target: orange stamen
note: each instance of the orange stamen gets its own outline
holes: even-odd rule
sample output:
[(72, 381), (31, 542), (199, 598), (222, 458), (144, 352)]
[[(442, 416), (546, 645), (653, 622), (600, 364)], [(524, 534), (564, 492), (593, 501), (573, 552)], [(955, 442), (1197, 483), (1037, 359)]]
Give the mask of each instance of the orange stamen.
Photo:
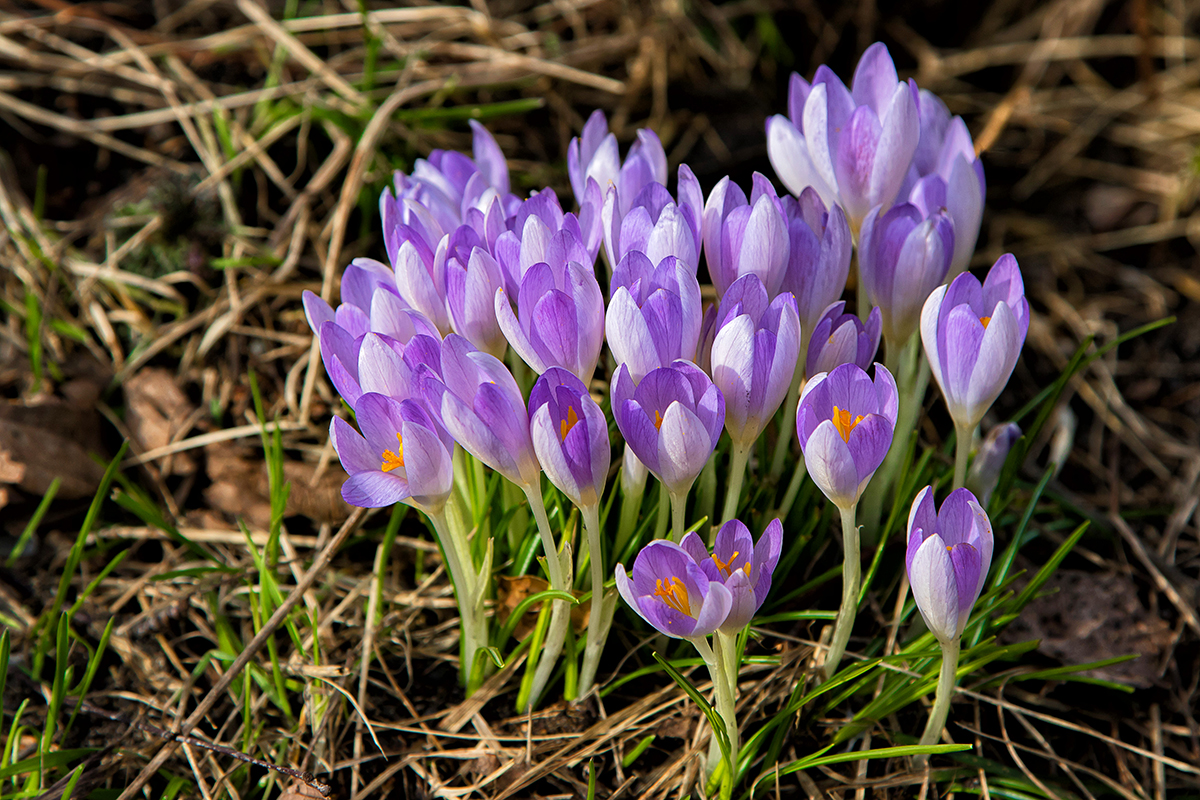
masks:
[[(727, 578), (732, 574), (732, 570), (736, 568), (730, 566), (734, 560), (738, 557), (739, 552), (735, 551), (727, 561), (723, 561), (713, 553), (712, 558), (718, 568)], [(748, 569), (746, 574), (749, 574)]]
[(837, 406), (833, 406), (833, 420), (836, 429), (843, 439), (848, 442), (849, 435), (853, 430), (863, 419), (864, 415), (857, 415), (852, 421), (850, 410), (840, 410)]
[(403, 442), (401, 433), (397, 432), (396, 436), (398, 441), (397, 452), (386, 450), (382, 453), (382, 463), (380, 469), (385, 472), (389, 472), (395, 469), (405, 467), (403, 448)]
[(574, 407), (569, 407), (566, 419), (560, 422), (560, 437), (563, 441), (572, 428), (578, 423), (579, 419)]
[(678, 577), (671, 577), (666, 583), (661, 579), (657, 579), (657, 588), (654, 595), (659, 597), (671, 608), (687, 616), (692, 617), (687, 588)]
[(663, 419), (662, 415), (656, 409), (655, 414), (655, 425), (656, 429), (661, 429), (661, 426)]
[(987, 328), (991, 318), (990, 316), (985, 316), (980, 318), (980, 321), (985, 329)]

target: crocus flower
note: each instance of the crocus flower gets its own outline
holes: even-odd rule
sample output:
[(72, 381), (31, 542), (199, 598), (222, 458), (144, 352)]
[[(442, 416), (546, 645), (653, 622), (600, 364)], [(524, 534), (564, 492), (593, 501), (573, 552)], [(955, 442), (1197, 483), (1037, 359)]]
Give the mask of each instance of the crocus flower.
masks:
[(1005, 254), (996, 261), (982, 285), (971, 273), (962, 273), (947, 287), (938, 287), (923, 305), (920, 323), (922, 340), (932, 373), (943, 393), (949, 412), (958, 428), (969, 431), (974, 429), (1007, 383), (1023, 345), (1029, 327), (1029, 309), (1018, 264), (1012, 254)]
[(749, 623), (763, 603), (771, 587), (772, 575), (780, 557), (782, 540), (782, 526), (779, 519), (773, 519), (755, 544), (747, 526), (737, 519), (725, 523), (717, 533), (711, 555), (698, 534), (691, 532), (683, 538), (681, 545), (700, 566), (710, 580), (722, 582), (729, 591), (732, 599), (731, 609), (719, 630), (728, 634), (736, 634)]
[(711, 579), (687, 551), (672, 542), (658, 540), (650, 543), (638, 553), (629, 576), (621, 563), (616, 566), (615, 578), (619, 593), (634, 611), (653, 627), (666, 635), (677, 638), (694, 638), (710, 635), (723, 624), (732, 607), (732, 596), (724, 581)]
[(869, 302), (881, 309), (883, 335), (889, 346), (902, 347), (917, 329), (925, 300), (946, 276), (954, 246), (953, 223), (943, 210), (925, 219), (914, 205), (905, 202), (883, 213), (873, 208), (863, 221), (859, 242), (859, 272)]
[(498, 325), (517, 354), (539, 374), (554, 366), (566, 368), (582, 380), (589, 382), (594, 374), (604, 336), (604, 308), (603, 297), (592, 269), (577, 262), (557, 260), (552, 263), (541, 262), (530, 267), (521, 280), (515, 315), (503, 287), (495, 291), (494, 308)]
[(725, 426), (736, 445), (747, 446), (758, 438), (783, 401), (789, 389), (799, 356), (801, 331), (794, 298), (789, 294), (780, 294), (767, 305), (767, 292), (756, 274), (750, 273), (734, 282), (742, 296), (758, 295), (753, 301), (738, 302), (729, 312), (724, 307), (736, 294), (732, 291), (727, 294), (718, 315), (723, 317), (715, 336), (711, 351), (711, 373), (714, 383), (726, 399)]
[(856, 364), (844, 364), (827, 373), (820, 373), (810, 378), (800, 398), (797, 419), (797, 433), (809, 475), (830, 501), (845, 511), (855, 506), (876, 469), (881, 465), (891, 444), (898, 410), (898, 391), (893, 377), (885, 367), (877, 363), (874, 381)]
[(876, 43), (866, 50), (858, 63), (850, 90), (826, 66), (819, 67), (811, 84), (793, 73), (789, 88), (789, 118), (778, 114), (767, 121), (768, 155), (777, 175), (792, 193), (798, 195), (807, 187), (813, 187), (827, 205), (840, 204), (855, 232), (867, 212), (875, 206), (890, 207), (906, 176), (920, 137), (916, 85), (900, 82), (890, 55), (883, 43)]
[(557, 366), (544, 371), (532, 389), (529, 404), (530, 432), (535, 453), (550, 481), (581, 508), (598, 504), (606, 483), (611, 454), (607, 423), (603, 412), (587, 391), (587, 387), (572, 373)]
[(993, 554), (993, 537), (991, 524), (987, 514), (969, 490), (959, 489), (947, 496), (939, 510), (935, 510), (933, 489), (930, 485), (920, 492), (912, 505), (909, 518), (906, 569), (916, 604), (928, 628), (942, 643), (957, 642), (965, 627), (972, 609), (982, 590)]
[(961, 117), (952, 117), (944, 103), (929, 91), (921, 90), (919, 94), (920, 139), (906, 183), (911, 185), (901, 191), (901, 195), (919, 207), (926, 216), (943, 207), (954, 221), (955, 243), (949, 274), (951, 280), (967, 268), (974, 252), (982, 217), (986, 186), (982, 164), (975, 152), (973, 141)]
[[(504, 286), (504, 273), (495, 259), (477, 239), (467, 246), (451, 249), (452, 254), (447, 257), (444, 277), (446, 284), (446, 308), (454, 331), (468, 339), (473, 346), (498, 358), (503, 356), (508, 343), (496, 319), (494, 298), (496, 291)], [(465, 232), (473, 230), (463, 225), (451, 238), (452, 243), (456, 236), (464, 239), (471, 238)]]
[(1011, 448), (1023, 434), (1017, 423), (1009, 422), (992, 428), (981, 445), (968, 473), (966, 485), (979, 499), (981, 505), (987, 505), (995, 488)]
[(668, 366), (650, 371), (635, 388), (628, 365), (621, 364), (614, 376), (611, 391), (613, 413), (622, 434), (638, 459), (676, 496), (684, 496), (715, 449), (725, 418), (725, 401), (720, 391), (696, 365), (688, 361), (678, 360)]
[(842, 296), (847, 282), (852, 251), (852, 237), (844, 214), (838, 205), (827, 208), (815, 190), (807, 188), (796, 198), (786, 197), (781, 200), (788, 223), (789, 251), (788, 265), (780, 291), (792, 293), (797, 301), (802, 330), (808, 336), (828, 306)]
[(582, 227), (580, 218), (571, 213), (564, 213), (552, 189), (544, 189), (523, 202), (507, 222), (508, 229), (496, 239), (492, 252), (504, 271), (506, 289), (511, 295), (516, 295), (522, 279), (530, 267), (537, 263), (575, 261), (588, 266), (594, 263), (600, 240), (599, 215), (590, 222), (591, 228), (587, 230)]
[(426, 368), (419, 370), (424, 397), (431, 411), (463, 449), (520, 486), (537, 485), (541, 470), (533, 450), (525, 406), (520, 390), (508, 369), (496, 358), (477, 350), (463, 337), (452, 333), (442, 342), (440, 350), (441, 376)]
[(873, 308), (865, 324), (856, 315), (844, 313), (845, 302), (839, 301), (829, 306), (811, 333), (806, 358), (806, 374), (811, 375), (831, 371), (840, 364), (853, 363), (865, 371), (874, 360), (881, 335), (881, 316), (879, 307)]
[(690, 267), (693, 273), (697, 272), (701, 247), (701, 224), (704, 202), (698, 181), (687, 165), (680, 165), (678, 176), (678, 203), (659, 182), (646, 183), (628, 205), (618, 186), (609, 186), (605, 193), (601, 217), (604, 243), (610, 264), (618, 264), (627, 253), (634, 250), (642, 251), (655, 265), (668, 255), (676, 256)]
[(342, 497), (351, 505), (369, 508), (386, 507), (398, 502), (404, 502), (430, 514), (440, 513), (453, 486), (452, 457), (453, 442), (417, 403), (411, 400), (399, 401), (377, 393), (365, 393), (354, 406), (361, 435), (341, 417), (333, 417), (330, 430), (331, 441), (349, 477), (342, 487)]
[(655, 266), (644, 253), (635, 250), (628, 253), (614, 269), (610, 287), (610, 299), (605, 318), (606, 333), (610, 349), (618, 364), (627, 364), (634, 384), (639, 383), (650, 370), (666, 366), (678, 359), (692, 360), (695, 356), (701, 325), (701, 304), (700, 287), (693, 270), (675, 256), (666, 256)]
[(770, 181), (759, 173), (754, 173), (751, 199), (747, 200), (742, 190), (727, 177), (723, 178), (710, 194), (703, 212), (702, 227), (703, 244), (710, 277), (718, 296), (722, 297), (733, 282), (743, 275), (755, 274), (765, 287), (769, 296), (774, 297), (780, 290), (789, 261), (789, 243), (788, 226), (781, 203)]

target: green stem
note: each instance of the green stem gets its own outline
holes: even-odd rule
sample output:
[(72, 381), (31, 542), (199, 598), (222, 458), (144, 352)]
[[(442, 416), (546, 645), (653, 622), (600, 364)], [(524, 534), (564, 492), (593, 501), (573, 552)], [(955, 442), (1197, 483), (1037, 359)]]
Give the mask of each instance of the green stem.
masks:
[(637, 460), (631, 449), (626, 445), (621, 477), (622, 498), (619, 525), (614, 552), (619, 555), (624, 552), (625, 547), (636, 528), (647, 482), (648, 472), (640, 462), (631, 465), (630, 459)]
[[(723, 654), (717, 655), (704, 637), (697, 637), (690, 640), (698, 650), (708, 669), (714, 688), (714, 706), (724, 723), (725, 730), (730, 746), (730, 760), (735, 763), (727, 764), (728, 770), (726, 781), (731, 784), (739, 747), (739, 736), (735, 710), (735, 700), (736, 686), (731, 675), (727, 672)], [(710, 744), (708, 760), (706, 767), (707, 774), (711, 776), (722, 757), (717, 735), (714, 731)], [(715, 643), (717, 650), (721, 650), (722, 644), (718, 634)]]
[(960, 426), (956, 424), (956, 457), (953, 489), (963, 488), (965, 483), (971, 446), (977, 426)]
[(670, 520), (670, 497), (665, 485), (659, 482), (658, 508), (655, 528), (654, 539), (661, 539), (665, 538)]
[(783, 406), (782, 418), (769, 474), (771, 480), (776, 481), (782, 474), (786, 457), (790, 449), (790, 442), (795, 430), (797, 409), (799, 398), (804, 381), (805, 355), (807, 348), (803, 348), (800, 353), (788, 394)]
[(470, 689), (469, 680), (476, 656), (480, 648), (487, 645), (487, 623), (480, 589), (475, 578), (468, 544), (465, 535), (450, 523), (444, 510), (428, 514), (442, 547), (446, 560), (446, 565), (454, 585), (461, 625), (460, 672), (460, 681)]
[[(541, 651), (538, 655), (536, 669), (528, 698), (524, 698), (526, 710), (532, 709), (547, 685), (560, 655), (570, 621), (569, 604), (561, 599), (553, 602), (549, 629)], [(539, 484), (529, 484), (522, 487), (536, 521), (545, 554), (545, 560), (550, 581), (550, 588), (570, 593), (571, 588), (569, 579), (564, 572), (561, 559), (551, 531)]]
[(807, 474), (806, 464), (802, 456), (798, 461), (778, 511), (774, 514), (782, 521), (785, 521), (795, 500), (804, 478)]
[[(948, 642), (941, 642), (942, 650), (942, 663), (936, 693), (936, 699), (929, 716), (925, 730), (918, 745), (927, 746), (936, 744), (945, 725), (955, 688), (960, 647), (959, 639)], [(928, 757), (924, 753), (914, 757), (914, 763), (918, 769), (923, 769)]]
[(585, 697), (591, 689), (598, 668), (598, 664), (611, 623), (616, 604), (616, 596), (606, 597), (604, 591), (604, 568), (598, 503), (581, 509), (589, 548), (592, 599), (587, 630), (587, 636), (577, 698)]
[(677, 494), (673, 492), (669, 493), (670, 499), (672, 526), (672, 535), (671, 540), (678, 545), (682, 540), (686, 526), (685, 521), (687, 493), (686, 489), (683, 493)]
[(844, 549), (843, 578), (843, 591), (842, 600), (823, 670), (826, 680), (834, 675), (845, 651), (856, 618), (861, 576), (861, 567), (859, 531), (855, 522), (856, 504), (840, 510), (842, 522)]
[[(721, 521), (722, 525), (735, 517), (737, 512), (744, 480), (750, 447), (742, 443), (734, 442), (732, 447), (727, 490)], [(717, 528), (713, 528), (713, 537)]]

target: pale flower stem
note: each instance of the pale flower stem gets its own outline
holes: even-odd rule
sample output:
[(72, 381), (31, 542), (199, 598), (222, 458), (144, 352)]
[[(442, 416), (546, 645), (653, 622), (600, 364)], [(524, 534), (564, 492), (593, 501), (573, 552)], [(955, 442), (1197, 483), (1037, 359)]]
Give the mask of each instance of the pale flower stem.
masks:
[[(532, 708), (546, 687), (556, 665), (563, 646), (570, 621), (569, 604), (565, 601), (555, 600), (552, 607), (549, 629), (538, 660), (527, 703), (527, 710)], [(551, 589), (570, 592), (570, 587), (564, 574), (559, 553), (551, 531), (539, 485), (531, 484), (522, 487), (535, 518), (542, 541)]]
[(902, 468), (911, 439), (914, 434), (928, 382), (929, 371), (920, 348), (920, 334), (916, 331), (902, 349), (888, 344), (885, 364), (897, 382), (899, 407), (892, 443), (883, 463), (870, 482), (860, 502), (859, 519), (862, 523), (867, 541), (875, 541), (883, 518), (885, 505)]
[[(697, 637), (690, 640), (698, 650), (708, 669), (714, 688), (714, 706), (724, 723), (725, 731), (730, 743), (731, 760), (736, 763), (739, 746), (738, 726), (735, 714), (735, 696), (736, 688), (726, 669), (723, 655), (716, 653), (709, 645), (705, 637)], [(722, 757), (717, 735), (714, 731), (710, 744), (706, 773), (711, 775)], [(714, 643), (719, 652), (722, 646), (718, 637)], [(734, 770), (734, 764), (729, 764), (730, 772)]]
[(604, 577), (605, 573), (602, 546), (598, 503), (581, 509), (589, 547), (589, 553), (592, 596), (591, 600), (586, 643), (577, 696), (583, 698), (590, 690), (596, 674), (611, 620), (611, 616), (606, 613), (604, 598)]
[(622, 494), (619, 524), (614, 553), (619, 554), (624, 551), (625, 546), (636, 529), (646, 485), (646, 478), (644, 472), (641, 480), (627, 479), (626, 474), (622, 471), (621, 482)]
[(453, 581), (460, 618), (461, 654), (460, 677), (464, 686), (469, 686), (469, 679), (478, 651), (487, 644), (487, 622), (482, 601), (474, 574), (465, 536), (450, 523), (444, 510), (428, 514), (442, 547), (446, 560), (446, 567)]
[(956, 457), (953, 489), (957, 490), (965, 485), (969, 458), (971, 446), (977, 426), (960, 426), (956, 424)]
[[(721, 518), (721, 525), (731, 520), (736, 516), (744, 481), (749, 452), (749, 447), (744, 444), (734, 442), (731, 452), (731, 460), (729, 470), (727, 492)], [(710, 547), (717, 528), (713, 526), (710, 538)]]
[(672, 540), (675, 544), (679, 544), (682, 540), (686, 526), (685, 521), (686, 504), (688, 491), (677, 494), (671, 491), (670, 496), (672, 527)]
[[(930, 713), (925, 730), (919, 742), (921, 746), (933, 745), (937, 743), (944, 728), (955, 689), (960, 648), (960, 641), (956, 639), (950, 642), (941, 642), (942, 652), (942, 661), (935, 701)], [(914, 756), (914, 764), (918, 770), (923, 770), (928, 757), (925, 753)]]
[(660, 482), (659, 487), (658, 505), (654, 536), (656, 540), (666, 538), (668, 527), (670, 523), (670, 498), (666, 486)]
[(842, 522), (844, 549), (843, 580), (843, 591), (842, 600), (823, 670), (826, 680), (834, 675), (845, 651), (857, 613), (857, 606), (861, 577), (861, 567), (859, 531), (855, 523), (856, 503), (846, 508), (840, 510)]

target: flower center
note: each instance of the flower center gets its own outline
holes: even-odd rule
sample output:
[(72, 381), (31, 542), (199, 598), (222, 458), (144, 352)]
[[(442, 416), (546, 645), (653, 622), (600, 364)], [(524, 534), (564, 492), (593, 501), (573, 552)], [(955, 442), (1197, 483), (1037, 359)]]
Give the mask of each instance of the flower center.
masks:
[(656, 429), (661, 429), (663, 418), (661, 414), (658, 410), (655, 410), (655, 425)]
[(661, 598), (669, 607), (687, 616), (692, 617), (687, 588), (679, 578), (673, 576), (665, 582), (661, 579), (657, 579), (657, 588), (653, 595)]
[(985, 329), (987, 328), (991, 318), (990, 316), (985, 316), (980, 318), (980, 321)]
[[(720, 571), (724, 574), (726, 578), (730, 577), (733, 571), (738, 568), (732, 563), (738, 558), (740, 551), (735, 551), (727, 561), (723, 561), (713, 553), (712, 559)], [(749, 578), (752, 567), (750, 561), (746, 561), (742, 569)]]
[(832, 420), (836, 429), (843, 439), (848, 442), (849, 435), (854, 429), (863, 419), (864, 415), (858, 415), (853, 418), (850, 411), (840, 409), (834, 405)]
[(380, 469), (385, 472), (389, 472), (398, 468), (404, 468), (403, 440), (400, 431), (396, 435), (398, 441), (398, 445), (395, 452), (386, 449), (382, 454), (382, 463)]
[(564, 440), (570, 431), (578, 422), (579, 418), (573, 406), (569, 406), (566, 418), (560, 422), (560, 439)]

